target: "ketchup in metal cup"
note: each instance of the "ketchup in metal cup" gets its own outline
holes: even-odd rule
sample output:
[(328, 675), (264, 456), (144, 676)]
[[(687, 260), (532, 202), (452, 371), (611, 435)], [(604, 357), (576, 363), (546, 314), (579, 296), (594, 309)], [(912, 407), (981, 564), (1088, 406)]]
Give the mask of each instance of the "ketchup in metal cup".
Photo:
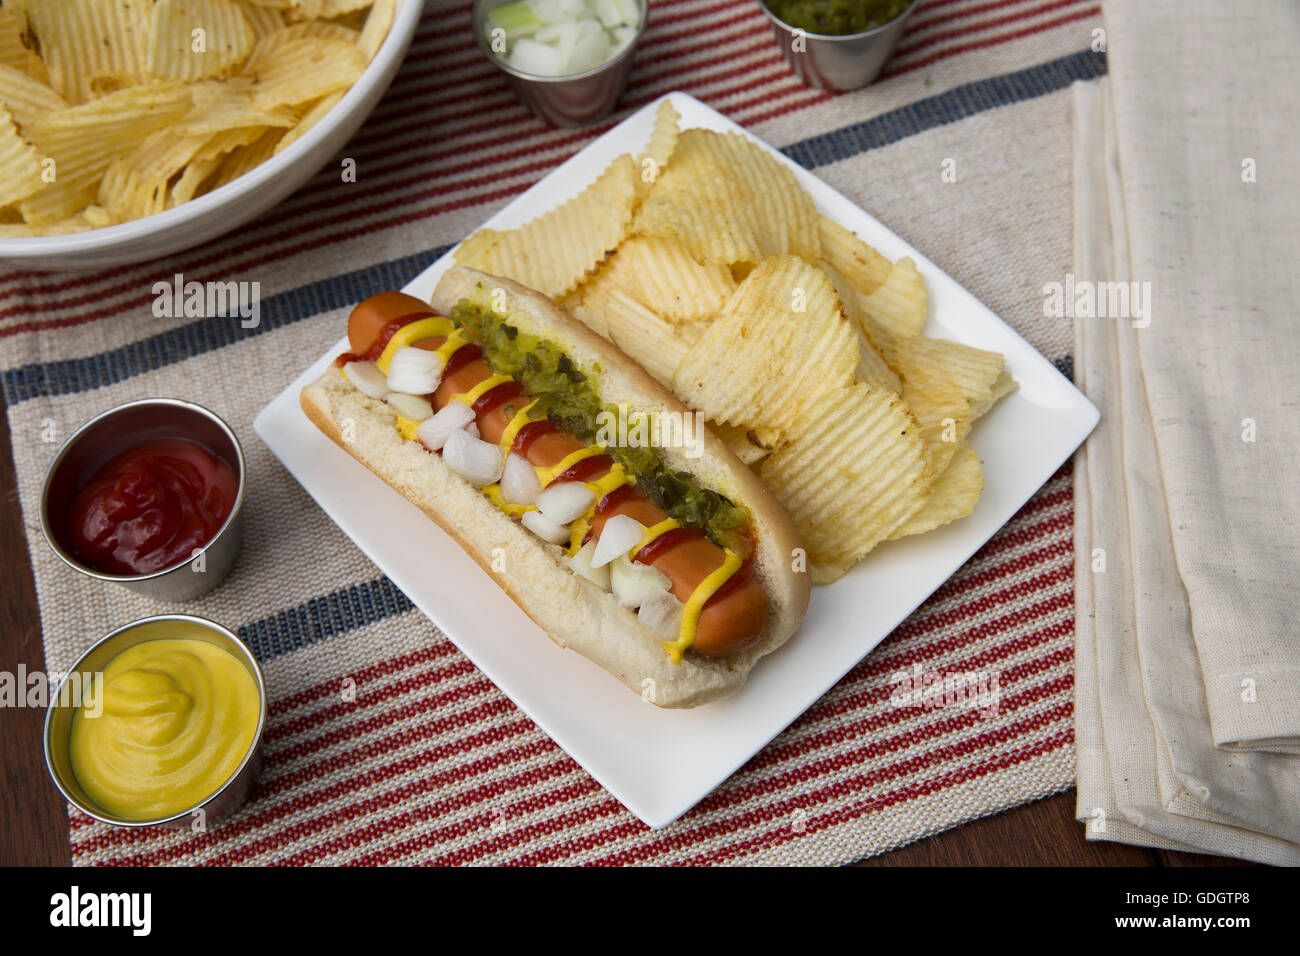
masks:
[(90, 568), (109, 574), (146, 574), (177, 564), (211, 541), (233, 509), (239, 483), (232, 466), (197, 443), (182, 439), (153, 440), (132, 447), (103, 465), (73, 499), (68, 516), (70, 541), (74, 555)]

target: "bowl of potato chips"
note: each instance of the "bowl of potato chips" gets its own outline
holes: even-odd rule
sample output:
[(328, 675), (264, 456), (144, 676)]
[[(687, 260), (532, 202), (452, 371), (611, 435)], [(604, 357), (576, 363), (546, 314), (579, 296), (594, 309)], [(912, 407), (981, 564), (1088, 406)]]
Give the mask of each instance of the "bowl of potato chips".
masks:
[(0, 7), (0, 262), (35, 270), (98, 268), (150, 260), (197, 245), (234, 229), (280, 202), (318, 171), (358, 129), (389, 85), (409, 47), (423, 7), (419, 0), (158, 0), (130, 4), (106, 0), (12, 0)]

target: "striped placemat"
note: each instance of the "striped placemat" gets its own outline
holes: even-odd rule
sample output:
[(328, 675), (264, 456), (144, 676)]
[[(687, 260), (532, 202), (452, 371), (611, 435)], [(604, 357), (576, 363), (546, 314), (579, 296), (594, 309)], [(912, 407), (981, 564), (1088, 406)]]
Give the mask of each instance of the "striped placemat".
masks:
[[(356, 161), (357, 182), (341, 182), (333, 164), (269, 215), (216, 242), (160, 262), (101, 273), (45, 276), (0, 271), (0, 372), (41, 612), (48, 669), (60, 670), (93, 638), (159, 606), (82, 580), (59, 566), (42, 541), (35, 513), (41, 478), (61, 438), (95, 412), (131, 398), (162, 394), (191, 398), (223, 414), (244, 441), (250, 484), (245, 547), (232, 578), (192, 609), (237, 629), (262, 660), (272, 697), (264, 774), (255, 799), (234, 819), (205, 833), (126, 833), (71, 815), (74, 863), (837, 863), (857, 859), (1067, 787), (1073, 781), (1071, 483), (1063, 468), (1000, 534), (820, 702), (693, 811), (665, 830), (651, 832), (588, 776), (459, 653), (322, 513), (252, 433), (251, 419), (338, 331), (350, 305), (374, 289), (401, 286), (486, 217), (630, 111), (675, 88), (691, 93), (785, 150), (917, 246), (1069, 373), (1070, 325), (1044, 316), (1042, 287), (1071, 269), (1069, 84), (1106, 71), (1097, 46), (1098, 10), (1091, 2), (922, 0), (881, 83), (840, 97), (804, 88), (790, 74), (754, 0), (655, 0), (623, 110), (596, 129), (552, 131), (528, 116), (471, 41), (468, 3), (430, 5), (395, 85), (342, 155)], [(184, 280), (261, 282), (261, 324), (245, 330), (237, 318), (159, 319), (152, 312), (155, 282)], [(997, 711), (890, 706), (900, 670), (936, 674), (991, 672), (1000, 682)]]

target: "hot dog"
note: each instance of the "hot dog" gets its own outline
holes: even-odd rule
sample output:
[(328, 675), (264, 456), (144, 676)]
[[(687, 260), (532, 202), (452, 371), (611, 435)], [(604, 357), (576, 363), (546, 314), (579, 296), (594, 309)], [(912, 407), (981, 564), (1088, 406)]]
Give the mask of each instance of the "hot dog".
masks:
[[(302, 408), (325, 433), (413, 501), (454, 536), (555, 641), (573, 647), (660, 706), (690, 706), (727, 695), (741, 686), (754, 663), (790, 638), (808, 605), (808, 576), (799, 569), (800, 541), (789, 519), (747, 469), (710, 433), (701, 430), (697, 458), (671, 446), (631, 451), (594, 438), (591, 423), (616, 405), (663, 416), (689, 414), (636, 364), (540, 294), (504, 279), (456, 267), (445, 274), (429, 303), (399, 292), (380, 292), (355, 307), (348, 319), (348, 350), (320, 380), (303, 391)], [(504, 462), (495, 469), (486, 447), (497, 447)], [(345, 441), (344, 421), (365, 432)]]

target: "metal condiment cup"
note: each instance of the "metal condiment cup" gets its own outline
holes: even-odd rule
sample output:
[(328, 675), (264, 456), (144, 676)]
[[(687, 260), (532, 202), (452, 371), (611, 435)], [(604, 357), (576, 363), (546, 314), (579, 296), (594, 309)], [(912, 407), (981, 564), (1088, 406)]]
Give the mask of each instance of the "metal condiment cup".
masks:
[[(117, 584), (154, 599), (170, 602), (189, 601), (215, 588), (232, 569), (242, 542), (242, 505), (245, 491), (246, 471), (241, 447), (234, 433), (218, 415), (199, 405), (178, 399), (160, 398), (128, 402), (103, 412), (78, 428), (59, 450), (47, 472), (40, 498), (40, 521), (45, 538), (56, 555), (69, 566), (90, 577)], [(131, 446), (148, 441), (179, 438), (194, 441), (222, 459), (236, 472), (238, 487), (232, 511), (213, 538), (196, 553), (158, 571), (136, 575), (109, 574), (90, 567), (76, 558), (67, 543), (66, 517), (73, 498), (105, 463)]]
[(761, 0), (757, 3), (770, 22), (780, 48), (796, 75), (808, 86), (833, 92), (846, 92), (866, 86), (875, 79), (890, 56), (903, 30), (904, 23), (922, 1), (916, 0), (894, 19), (877, 28), (856, 34), (840, 35), (812, 34), (784, 23)]
[[(209, 620), (189, 615), (174, 614), (148, 617), (116, 629), (84, 652), (61, 682), (48, 708), (44, 732), (44, 757), (54, 783), (72, 805), (85, 814), (103, 822), (124, 827), (168, 827), (201, 830), (232, 815), (245, 803), (261, 771), (263, 738), (267, 715), (267, 697), (261, 669), (249, 648), (230, 630)], [(259, 710), (258, 724), (248, 750), (238, 768), (214, 793), (183, 811), (164, 818), (141, 820), (124, 819), (97, 805), (85, 792), (73, 772), (70, 750), (72, 719), (83, 702), (90, 704), (87, 692), (112, 659), (130, 647), (144, 642), (175, 637), (177, 623), (201, 629), (184, 635), (220, 647), (238, 659), (252, 676), (257, 689)], [(99, 678), (96, 693), (103, 693), (103, 681)]]
[(635, 50), (644, 32), (649, 14), (648, 0), (638, 0), (641, 16), (636, 35), (631, 43), (616, 56), (597, 67), (579, 74), (557, 77), (539, 76), (518, 71), (507, 64), (499, 54), (493, 52), (485, 27), (488, 12), (513, 0), (474, 0), (472, 25), (478, 45), (487, 58), (505, 74), (508, 83), (523, 103), (539, 118), (555, 127), (577, 127), (590, 124), (610, 113), (625, 89), (633, 65)]

